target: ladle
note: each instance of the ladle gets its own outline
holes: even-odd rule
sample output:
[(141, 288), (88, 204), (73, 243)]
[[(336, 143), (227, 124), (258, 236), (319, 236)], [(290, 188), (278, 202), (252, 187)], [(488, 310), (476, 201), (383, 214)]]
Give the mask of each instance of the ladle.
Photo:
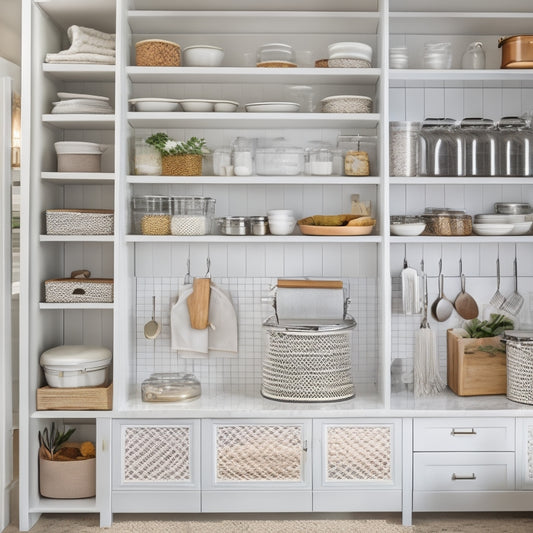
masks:
[(457, 312), (460, 316), (466, 320), (469, 320), (477, 317), (479, 313), (478, 305), (472, 296), (465, 291), (465, 284), (466, 280), (462, 270), (462, 259), (460, 259), (460, 268), (461, 288), (461, 292), (457, 296), (454, 302), (454, 306)]
[(442, 322), (446, 321), (451, 315), (453, 311), (454, 307), (451, 301), (445, 297), (443, 290), (444, 277), (442, 273), (442, 259), (440, 259), (439, 264), (439, 294), (437, 298), (432, 305), (431, 311), (433, 316), (437, 321)]
[(154, 294), (152, 301), (152, 319), (144, 325), (144, 332), (145, 338), (151, 340), (155, 340), (159, 335), (161, 330), (161, 326), (155, 319), (155, 302), (156, 298)]

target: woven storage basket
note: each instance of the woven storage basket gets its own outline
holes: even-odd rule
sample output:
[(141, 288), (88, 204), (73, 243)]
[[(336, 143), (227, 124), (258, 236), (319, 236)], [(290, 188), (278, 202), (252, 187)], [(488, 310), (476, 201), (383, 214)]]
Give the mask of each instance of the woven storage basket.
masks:
[(263, 363), (262, 386), (262, 395), (267, 398), (284, 401), (303, 402), (317, 402), (347, 400), (356, 394), (352, 379), (351, 356), (351, 337), (355, 321), (351, 320), (336, 329), (330, 328), (319, 330), (311, 329), (307, 331), (299, 328), (292, 329), (277, 326), (271, 318), (265, 322), (266, 342), (266, 355)]
[(46, 233), (49, 235), (112, 235), (114, 230), (114, 212), (110, 210), (72, 209), (52, 209), (46, 211)]
[(101, 279), (88, 279), (65, 278), (61, 279), (51, 279), (45, 281), (45, 302), (50, 303), (113, 303), (113, 279), (109, 279), (105, 278)]
[(162, 175), (167, 176), (198, 176), (202, 175), (202, 156), (194, 154), (184, 154), (182, 155), (168, 155), (162, 157)]
[(507, 398), (516, 402), (533, 405), (533, 332), (520, 332), (506, 331), (505, 333), (507, 364)]
[(181, 49), (179, 44), (173, 42), (159, 39), (150, 39), (136, 42), (136, 66), (181, 66)]

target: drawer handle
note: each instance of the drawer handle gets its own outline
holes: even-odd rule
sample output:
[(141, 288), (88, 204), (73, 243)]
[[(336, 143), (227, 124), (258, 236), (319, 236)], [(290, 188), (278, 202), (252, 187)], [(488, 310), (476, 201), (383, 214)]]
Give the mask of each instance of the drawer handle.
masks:
[(476, 480), (476, 476), (473, 472), (471, 476), (458, 476), (454, 473), (453, 472), (451, 479), (454, 480)]
[(477, 433), (474, 428), (473, 428), (469, 430), (456, 430), (454, 427), (451, 432), (452, 437), (453, 436), (458, 435), (476, 435)]

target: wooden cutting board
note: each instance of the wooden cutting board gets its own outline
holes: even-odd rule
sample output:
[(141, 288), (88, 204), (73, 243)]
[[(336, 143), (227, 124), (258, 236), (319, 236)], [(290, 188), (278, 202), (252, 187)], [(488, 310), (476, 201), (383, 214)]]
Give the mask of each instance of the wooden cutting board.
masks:
[(322, 288), (327, 289), (338, 288), (343, 289), (343, 282), (340, 280), (316, 280), (294, 279), (278, 279), (277, 286), (280, 288)]
[(187, 299), (187, 305), (189, 312), (191, 327), (194, 329), (204, 330), (208, 325), (210, 289), (210, 278), (195, 278), (193, 281), (193, 292)]

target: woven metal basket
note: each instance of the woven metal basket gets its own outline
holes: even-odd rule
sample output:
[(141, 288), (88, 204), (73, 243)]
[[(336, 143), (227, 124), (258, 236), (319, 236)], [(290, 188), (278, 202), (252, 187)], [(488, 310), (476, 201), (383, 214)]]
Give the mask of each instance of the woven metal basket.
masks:
[(262, 385), (262, 395), (267, 398), (281, 401), (304, 402), (320, 402), (345, 400), (351, 398), (356, 394), (352, 379), (351, 356), (351, 337), (355, 322), (352, 318), (337, 326), (314, 326), (307, 328), (290, 328), (277, 325), (274, 318), (270, 318), (264, 324), (266, 335), (266, 353), (263, 364)]
[(506, 343), (507, 369), (507, 398), (516, 402), (533, 405), (533, 332), (506, 331), (504, 339)]
[(112, 210), (72, 209), (51, 209), (46, 211), (46, 233), (49, 235), (112, 235), (114, 227), (114, 214)]

